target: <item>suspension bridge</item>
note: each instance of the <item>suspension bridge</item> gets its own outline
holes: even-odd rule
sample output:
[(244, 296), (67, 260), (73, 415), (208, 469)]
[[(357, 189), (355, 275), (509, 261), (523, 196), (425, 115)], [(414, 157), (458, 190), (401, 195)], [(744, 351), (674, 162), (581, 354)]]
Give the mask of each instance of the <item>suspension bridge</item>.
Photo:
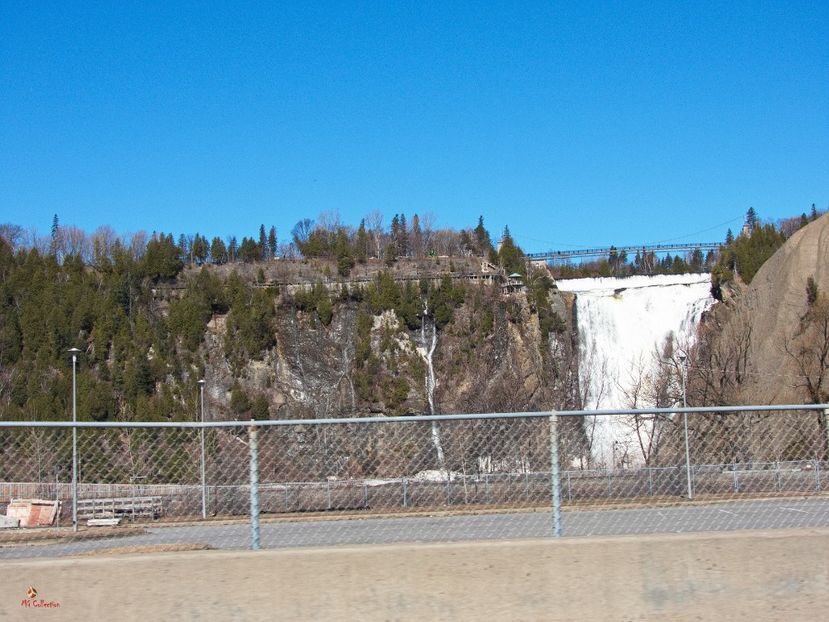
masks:
[(690, 251), (699, 250), (703, 252), (720, 249), (721, 243), (708, 242), (706, 243), (685, 243), (630, 246), (616, 246), (597, 248), (562, 250), (553, 250), (537, 253), (527, 253), (526, 258), (532, 261), (547, 261), (559, 259), (566, 259), (584, 257), (597, 257), (608, 256), (612, 253), (632, 255), (638, 252), (642, 254), (655, 253), (653, 254), (681, 251)]

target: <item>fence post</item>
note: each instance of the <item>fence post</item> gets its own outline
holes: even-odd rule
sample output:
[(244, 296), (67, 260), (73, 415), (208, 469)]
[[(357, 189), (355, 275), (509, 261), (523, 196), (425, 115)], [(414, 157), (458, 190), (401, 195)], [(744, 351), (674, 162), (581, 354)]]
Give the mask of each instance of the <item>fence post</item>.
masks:
[(824, 429), (826, 437), (826, 446), (827, 450), (824, 454), (824, 460), (829, 452), (829, 408), (823, 410), (823, 421)]
[(259, 521), (260, 517), (259, 498), (258, 450), (258, 432), (253, 419), (249, 428), (250, 471), (250, 510), (251, 532), (251, 550), (260, 550), (260, 526)]
[(562, 536), (561, 521), (561, 490), (559, 456), (558, 419), (557, 413), (553, 412), (549, 418), (550, 453), (551, 463), (551, 481), (552, 503), (553, 529), (553, 536), (558, 538)]
[(408, 505), (407, 490), (407, 480), (404, 476), (402, 479), (402, 489), (403, 497), (402, 501), (403, 503), (403, 507), (407, 507)]
[(687, 498), (692, 501), (693, 495), (692, 474), (691, 469), (689, 440), (687, 412), (683, 413), (684, 423), (684, 438), (685, 460), (687, 487)]

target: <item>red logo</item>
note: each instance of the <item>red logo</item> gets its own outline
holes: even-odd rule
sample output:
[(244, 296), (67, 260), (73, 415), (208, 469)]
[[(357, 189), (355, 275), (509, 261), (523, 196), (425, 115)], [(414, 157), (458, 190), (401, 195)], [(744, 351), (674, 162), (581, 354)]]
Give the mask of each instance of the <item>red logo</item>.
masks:
[(27, 598), (21, 600), (20, 606), (26, 608), (60, 608), (60, 603), (56, 601), (48, 601), (42, 598), (38, 599), (38, 593), (36, 588), (32, 586), (29, 586), (26, 591)]

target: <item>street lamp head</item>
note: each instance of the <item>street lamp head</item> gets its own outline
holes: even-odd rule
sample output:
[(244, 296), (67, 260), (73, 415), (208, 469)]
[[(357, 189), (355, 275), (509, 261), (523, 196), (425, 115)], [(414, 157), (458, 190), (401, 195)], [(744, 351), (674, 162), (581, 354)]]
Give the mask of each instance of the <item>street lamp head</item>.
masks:
[(200, 387), (204, 387), (204, 386), (206, 382), (204, 379), (199, 379), (197, 382), (197, 383)]
[(81, 350), (77, 348), (74, 347), (69, 349), (68, 348), (67, 352), (73, 355), (76, 355), (81, 353)]

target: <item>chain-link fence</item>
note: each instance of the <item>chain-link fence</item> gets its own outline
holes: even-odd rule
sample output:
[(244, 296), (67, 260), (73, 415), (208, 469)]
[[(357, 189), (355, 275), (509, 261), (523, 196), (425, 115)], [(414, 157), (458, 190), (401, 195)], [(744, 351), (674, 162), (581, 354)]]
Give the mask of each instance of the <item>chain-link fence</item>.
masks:
[(0, 422), (0, 527), (0, 557), (88, 554), (116, 549), (131, 551), (189, 548), (247, 548), (504, 538), (680, 532), (829, 525), (829, 434), (826, 405), (640, 411), (536, 413), (256, 422), (92, 424)]

